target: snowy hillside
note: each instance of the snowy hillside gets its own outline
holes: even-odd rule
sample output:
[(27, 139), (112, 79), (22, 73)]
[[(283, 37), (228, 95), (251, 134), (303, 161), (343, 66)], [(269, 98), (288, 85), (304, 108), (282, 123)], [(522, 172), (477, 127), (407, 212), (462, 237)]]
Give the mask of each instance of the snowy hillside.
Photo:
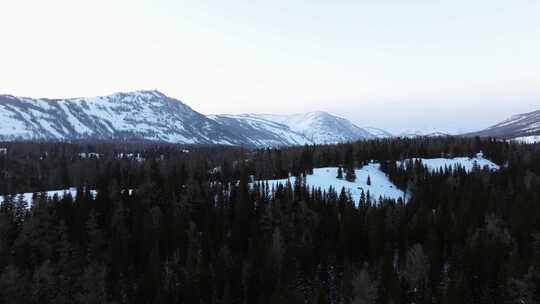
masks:
[[(404, 199), (405, 195), (403, 191), (399, 190), (388, 178), (385, 173), (380, 170), (380, 164), (372, 163), (354, 171), (357, 177), (355, 182), (349, 182), (344, 179), (337, 179), (338, 167), (315, 168), (312, 175), (307, 175), (306, 180), (306, 184), (310, 187), (321, 188), (321, 190), (328, 191), (331, 187), (339, 194), (342, 188), (349, 191), (354, 202), (358, 205), (362, 191), (367, 195), (368, 191), (373, 202), (378, 201), (379, 197), (387, 198), (396, 200), (400, 199)], [(287, 179), (283, 179), (263, 181), (261, 182), (268, 182), (270, 189), (275, 188), (280, 184), (285, 185), (289, 180), (293, 185), (296, 179), (294, 176)], [(372, 184), (367, 186), (367, 179), (369, 175)]]
[(407, 130), (402, 132), (396, 135), (396, 137), (410, 138), (423, 137), (444, 137), (452, 135), (456, 133), (441, 131), (435, 128), (425, 128), (427, 129), (423, 129)]
[(168, 97), (157, 91), (137, 91), (126, 93), (119, 93), (101, 97), (64, 99), (60, 100), (23, 98), (6, 95), (0, 96), (0, 140), (11, 140), (15, 139), (30, 140), (34, 139), (47, 140), (108, 139), (148, 140), (190, 144), (242, 144), (241, 137), (222, 129), (216, 123), (177, 100)]
[(421, 161), (423, 165), (433, 172), (438, 170), (447, 168), (454, 169), (459, 166), (463, 168), (468, 172), (471, 172), (475, 166), (482, 168), (487, 168), (491, 171), (496, 171), (500, 169), (500, 166), (485, 158), (482, 153), (478, 153), (474, 158), (465, 157), (447, 158), (417, 158), (411, 159), (404, 161), (398, 161), (396, 166), (406, 165), (407, 162), (416, 161)]
[(381, 139), (394, 137), (394, 135), (382, 129), (373, 127), (363, 127), (362, 129), (366, 130), (368, 132), (376, 138), (377, 138)]
[(313, 144), (314, 142), (310, 141), (303, 135), (292, 130), (286, 125), (255, 116), (247, 115), (209, 115), (208, 117), (226, 129), (233, 130), (244, 136), (244, 141), (248, 142), (254, 146), (264, 146), (268, 147), (298, 145)]
[[(38, 99), (5, 95), (0, 95), (0, 140), (30, 140), (63, 141), (97, 139), (101, 140), (156, 141), (185, 144), (217, 144), (256, 147), (269, 147), (312, 144), (320, 144), (353, 141), (378, 137), (342, 118), (323, 112), (289, 115), (202, 115), (180, 101), (169, 97), (157, 91), (135, 91), (98, 97), (62, 99)], [(379, 129), (380, 134), (386, 133)]]
[(376, 136), (344, 119), (325, 112), (311, 112), (307, 113), (287, 115), (263, 114), (253, 114), (239, 115), (243, 118), (256, 118), (274, 122), (288, 126), (293, 131), (304, 136), (309, 141), (313, 143), (327, 144), (376, 138)]
[(504, 121), (479, 132), (468, 134), (466, 135), (475, 136), (489, 136), (509, 139), (518, 138), (531, 138), (531, 136), (540, 136), (540, 111), (529, 112), (531, 113), (518, 114)]

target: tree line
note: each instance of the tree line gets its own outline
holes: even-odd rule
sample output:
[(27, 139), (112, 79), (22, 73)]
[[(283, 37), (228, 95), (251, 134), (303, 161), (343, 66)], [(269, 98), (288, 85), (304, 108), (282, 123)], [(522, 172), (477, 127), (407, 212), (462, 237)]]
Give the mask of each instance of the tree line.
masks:
[[(5, 143), (9, 152), (0, 158), (0, 193), (7, 199), (0, 207), (0, 303), (376, 303), (535, 303), (540, 301), (540, 146), (514, 144), (490, 139), (438, 138), (367, 140), (345, 144), (252, 150), (224, 147), (183, 147), (172, 145), (92, 143), (62, 144), (30, 143)], [(381, 162), (381, 168), (398, 187), (407, 193), (408, 201), (362, 197), (357, 203), (344, 189), (311, 189), (303, 178), (315, 168), (329, 166), (342, 167), (343, 175), (372, 161)], [(472, 156), (480, 151), (502, 167), (495, 173), (476, 166), (471, 173), (459, 168), (426, 169), (419, 161), (398, 167), (395, 161), (413, 157)], [(37, 193), (30, 208), (19, 196), (6, 195), (71, 187), (78, 187), (77, 196), (52, 197)], [(274, 187), (252, 181), (285, 177), (290, 174), (297, 176), (295, 183)], [(145, 161), (117, 157), (119, 152), (140, 153)], [(100, 157), (82, 158), (80, 152), (100, 153)]]

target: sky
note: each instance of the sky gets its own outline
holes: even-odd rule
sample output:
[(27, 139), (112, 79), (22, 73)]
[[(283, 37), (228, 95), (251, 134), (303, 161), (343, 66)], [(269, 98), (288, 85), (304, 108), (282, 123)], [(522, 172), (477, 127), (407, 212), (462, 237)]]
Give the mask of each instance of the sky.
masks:
[(375, 126), (394, 132), (409, 130), (473, 130), (485, 127), (514, 114), (540, 109), (540, 0), (334, 0), (212, 1), (146, 0), (1, 0), (0, 5), (0, 94), (55, 98), (104, 95), (122, 91), (156, 89), (181, 100), (203, 114), (229, 113), (293, 113), (323, 110), (347, 118), (360, 126)]

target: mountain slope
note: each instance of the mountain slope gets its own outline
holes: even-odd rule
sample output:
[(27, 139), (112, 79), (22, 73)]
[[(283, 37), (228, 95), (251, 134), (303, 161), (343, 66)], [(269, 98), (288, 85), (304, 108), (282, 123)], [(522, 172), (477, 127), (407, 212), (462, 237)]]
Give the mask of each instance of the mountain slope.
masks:
[(127, 93), (119, 93), (103, 97), (62, 99), (58, 100), (22, 98), (8, 95), (0, 95), (0, 139), (5, 140), (21, 139), (26, 140), (64, 140), (87, 139), (111, 139), (150, 140), (191, 144), (242, 144), (242, 138), (220, 128), (218, 124), (179, 101), (168, 97), (157, 91), (138, 91)]
[(386, 138), (390, 138), (394, 137), (394, 135), (385, 130), (379, 128), (371, 127), (363, 127), (363, 129), (370, 133), (372, 135), (376, 138), (382, 139)]
[(303, 135), (293, 131), (286, 125), (249, 115), (210, 115), (207, 117), (218, 123), (225, 129), (231, 130), (237, 134), (242, 134), (245, 143), (253, 146), (264, 147), (300, 145), (311, 144), (316, 143), (309, 140)]
[(516, 115), (502, 122), (492, 126), (484, 130), (477, 132), (468, 134), (466, 135), (479, 136), (489, 136), (510, 139), (536, 136), (540, 135), (540, 110), (537, 111)]
[(180, 101), (169, 97), (157, 91), (136, 91), (125, 93), (118, 93), (102, 97), (59, 99), (37, 99), (7, 95), (0, 95), (0, 140), (83, 140), (90, 139), (105, 140), (156, 141), (187, 144), (213, 144), (238, 145), (252, 147), (267, 147), (344, 142), (382, 137), (387, 133), (379, 129), (376, 136), (344, 119), (324, 112), (315, 112), (291, 115), (214, 115), (206, 116), (195, 111)]
[(325, 112), (310, 112), (308, 113), (286, 115), (264, 114), (248, 114), (236, 116), (240, 119), (256, 119), (274, 122), (287, 126), (293, 131), (304, 136), (310, 143), (328, 144), (351, 141), (371, 139), (376, 138), (376, 136), (344, 119)]
[(406, 131), (401, 133), (396, 137), (408, 138), (429, 137), (443, 137), (452, 136), (451, 134), (443, 132), (437, 131), (429, 131), (416, 130), (412, 131)]

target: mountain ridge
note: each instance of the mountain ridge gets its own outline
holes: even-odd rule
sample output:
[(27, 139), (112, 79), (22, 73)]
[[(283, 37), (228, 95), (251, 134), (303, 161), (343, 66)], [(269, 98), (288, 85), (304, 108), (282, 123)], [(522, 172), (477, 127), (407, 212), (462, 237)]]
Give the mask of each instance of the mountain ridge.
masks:
[(528, 142), (528, 138), (532, 138), (540, 136), (540, 110), (539, 110), (513, 115), (507, 119), (493, 125), (485, 129), (476, 132), (472, 132), (464, 135), (471, 136), (494, 137), (508, 139), (523, 139)]
[(315, 111), (313, 112), (291, 114), (241, 114), (215, 115), (219, 120), (225, 117), (234, 119), (245, 122), (256, 122), (261, 126), (264, 124), (277, 124), (289, 128), (293, 133), (304, 137), (305, 143), (329, 144), (342, 142), (353, 141), (360, 139), (373, 139), (379, 137), (357, 126), (345, 119), (323, 111)]
[(157, 90), (138, 90), (129, 92), (118, 92), (103, 96), (48, 99), (44, 98), (18, 97), (13, 95), (0, 95), (0, 140), (42, 140), (46, 141), (98, 139), (113, 140), (144, 140), (188, 144), (217, 144), (256, 147), (268, 147), (313, 144), (324, 144), (377, 138), (378, 137), (342, 118), (323, 111), (286, 115), (263, 114), (217, 115), (204, 115), (194, 110), (188, 105), (177, 99), (169, 97)]

